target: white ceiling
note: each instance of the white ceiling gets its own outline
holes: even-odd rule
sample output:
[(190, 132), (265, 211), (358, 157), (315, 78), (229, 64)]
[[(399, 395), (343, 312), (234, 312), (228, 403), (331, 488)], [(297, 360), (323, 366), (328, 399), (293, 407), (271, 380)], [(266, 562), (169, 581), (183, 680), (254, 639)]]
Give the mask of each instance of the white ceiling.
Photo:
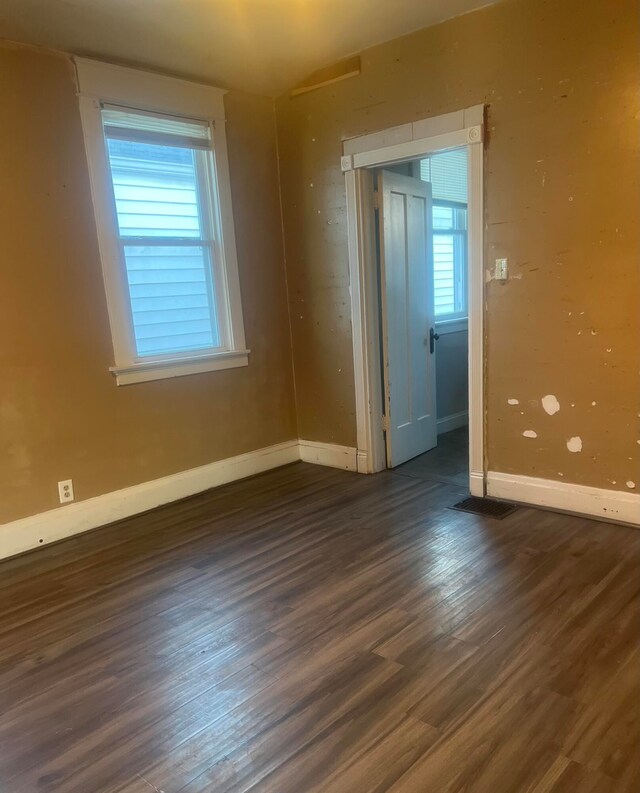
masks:
[(278, 94), (291, 87), (316, 69), (368, 47), (488, 4), (488, 0), (0, 0), (0, 38), (40, 45), (79, 54), (144, 66), (217, 84), (267, 94)]

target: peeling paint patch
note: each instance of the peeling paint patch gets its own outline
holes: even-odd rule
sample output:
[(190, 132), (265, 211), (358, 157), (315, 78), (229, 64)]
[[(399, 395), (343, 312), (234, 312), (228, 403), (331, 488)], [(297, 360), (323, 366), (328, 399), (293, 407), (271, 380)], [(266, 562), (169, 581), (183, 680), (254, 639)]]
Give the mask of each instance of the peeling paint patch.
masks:
[(524, 437), (531, 438), (537, 438), (537, 432), (536, 432), (532, 430), (526, 430), (522, 433)]
[(542, 399), (542, 404), (543, 408), (547, 414), (552, 415), (556, 414), (560, 409), (560, 404), (555, 395), (551, 394), (547, 394)]
[(635, 487), (635, 483), (632, 481), (630, 480), (626, 482), (626, 486), (630, 489), (634, 489)]
[(514, 398), (509, 398), (507, 401), (509, 405), (517, 405), (519, 404), (519, 400)]
[(578, 436), (574, 436), (569, 439), (566, 444), (568, 450), (573, 453), (582, 452), (582, 439)]
[(592, 401), (591, 405), (594, 406), (596, 406), (597, 402), (596, 401)]

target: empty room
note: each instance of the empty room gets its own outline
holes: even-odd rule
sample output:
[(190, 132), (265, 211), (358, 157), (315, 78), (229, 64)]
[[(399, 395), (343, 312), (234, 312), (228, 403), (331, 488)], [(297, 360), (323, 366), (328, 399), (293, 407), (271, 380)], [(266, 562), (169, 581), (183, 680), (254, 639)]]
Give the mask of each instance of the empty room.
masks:
[(2, 0), (0, 7), (0, 210), (2, 287), (0, 377), (0, 790), (4, 793), (638, 793), (640, 786), (640, 10), (636, 0)]

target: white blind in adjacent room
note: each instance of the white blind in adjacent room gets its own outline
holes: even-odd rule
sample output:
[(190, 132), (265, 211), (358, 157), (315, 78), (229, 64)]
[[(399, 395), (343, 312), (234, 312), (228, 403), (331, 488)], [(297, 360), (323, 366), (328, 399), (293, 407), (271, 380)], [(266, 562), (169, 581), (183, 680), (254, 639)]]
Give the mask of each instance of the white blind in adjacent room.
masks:
[(432, 182), (433, 200), (461, 202), (467, 204), (467, 149), (458, 149), (435, 154), (420, 161), (420, 178), (424, 181)]

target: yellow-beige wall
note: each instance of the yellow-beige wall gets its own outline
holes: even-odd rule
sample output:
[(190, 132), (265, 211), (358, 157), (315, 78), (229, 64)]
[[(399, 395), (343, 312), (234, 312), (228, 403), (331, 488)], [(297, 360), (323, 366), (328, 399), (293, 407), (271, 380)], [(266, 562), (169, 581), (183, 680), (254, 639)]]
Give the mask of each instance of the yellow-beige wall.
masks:
[(0, 47), (0, 237), (3, 246), (0, 255), (0, 524), (58, 506), (57, 480), (73, 478), (77, 501), (297, 437), (278, 190), (273, 100), (235, 93), (225, 96), (231, 180), (247, 343), (251, 350), (250, 367), (119, 387), (107, 368), (114, 363), (72, 64), (65, 56), (7, 44)]
[[(639, 202), (638, 5), (636, 0), (562, 0), (509, 0), (363, 52), (361, 75), (296, 97), (282, 96), (277, 103), (282, 190), (300, 435), (310, 439), (354, 446), (356, 439), (344, 178), (340, 170), (341, 139), (483, 103), (487, 105), (485, 176), (486, 268), (498, 257), (509, 257), (511, 281), (486, 284), (486, 391), (487, 461), (489, 469), (625, 491), (629, 480), (640, 486), (638, 433), (639, 391)], [(541, 398), (553, 393), (562, 406), (554, 416), (543, 411)], [(571, 453), (565, 444), (573, 435), (583, 438), (582, 453)], [(536, 431), (537, 439), (522, 436), (525, 430)]]
[[(0, 236), (2, 240), (0, 334), (0, 524), (58, 506), (56, 481), (73, 477), (77, 501), (297, 437), (355, 446), (355, 421), (344, 182), (339, 165), (341, 139), (480, 103), (488, 105), (485, 160), (486, 262), (508, 255), (513, 279), (506, 285), (490, 282), (486, 286), (487, 460), (490, 469), (617, 489), (640, 479), (638, 435), (639, 392), (638, 67), (636, 2), (510, 0), (364, 52), (362, 75), (276, 104), (290, 304), (284, 274), (273, 101), (233, 92), (226, 96), (232, 188), (247, 340), (252, 352), (250, 367), (117, 388), (108, 370), (113, 358), (72, 66), (67, 56), (7, 44), (0, 46)], [(540, 406), (545, 393), (559, 399), (561, 412), (549, 417)], [(583, 439), (583, 452), (572, 454), (565, 448), (568, 437)], [(288, 308), (292, 322), (297, 413), (291, 357)], [(531, 428), (538, 438), (522, 436)]]

